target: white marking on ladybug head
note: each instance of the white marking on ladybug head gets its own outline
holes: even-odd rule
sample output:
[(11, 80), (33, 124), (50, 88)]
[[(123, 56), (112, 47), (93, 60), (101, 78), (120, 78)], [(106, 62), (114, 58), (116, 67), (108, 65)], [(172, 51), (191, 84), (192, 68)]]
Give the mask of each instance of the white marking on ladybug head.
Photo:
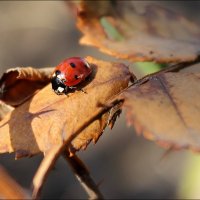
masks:
[(55, 77), (56, 75), (57, 74), (53, 73), (52, 77)]
[(62, 73), (56, 76), (61, 80), (65, 79), (65, 75)]
[(57, 91), (61, 93), (64, 91), (64, 88), (60, 87), (58, 87)]

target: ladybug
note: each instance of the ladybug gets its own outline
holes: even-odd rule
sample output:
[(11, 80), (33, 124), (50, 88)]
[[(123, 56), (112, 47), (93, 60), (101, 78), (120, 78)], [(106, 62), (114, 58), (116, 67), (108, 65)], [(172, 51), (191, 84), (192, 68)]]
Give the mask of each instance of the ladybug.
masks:
[(82, 82), (90, 75), (92, 71), (91, 67), (87, 61), (83, 58), (79, 57), (73, 57), (66, 59), (62, 62), (56, 67), (51, 79), (52, 88), (56, 94), (60, 95), (62, 94), (66, 94), (71, 90), (76, 89), (78, 84)]

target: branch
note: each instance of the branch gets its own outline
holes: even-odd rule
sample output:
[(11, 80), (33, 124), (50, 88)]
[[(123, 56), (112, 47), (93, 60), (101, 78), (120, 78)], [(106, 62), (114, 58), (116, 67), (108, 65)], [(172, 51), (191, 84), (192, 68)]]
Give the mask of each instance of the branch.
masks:
[(102, 194), (100, 192), (97, 185), (95, 183), (91, 177), (89, 172), (83, 162), (75, 155), (74, 155), (70, 157), (68, 154), (69, 153), (63, 153), (63, 156), (70, 166), (75, 175), (82, 186), (85, 190), (89, 197), (89, 199), (104, 199)]
[(166, 72), (176, 72), (184, 68), (191, 66), (200, 62), (200, 56), (199, 56), (193, 61), (185, 62), (173, 64), (170, 66), (163, 69), (159, 71), (154, 73), (154, 74)]

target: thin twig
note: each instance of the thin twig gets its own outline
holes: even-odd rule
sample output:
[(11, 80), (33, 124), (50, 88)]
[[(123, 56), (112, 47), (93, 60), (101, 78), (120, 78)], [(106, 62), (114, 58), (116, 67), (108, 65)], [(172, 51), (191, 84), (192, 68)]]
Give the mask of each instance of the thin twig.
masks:
[(200, 56), (198, 56), (195, 60), (186, 62), (178, 63), (173, 64), (168, 67), (161, 70), (158, 72), (176, 72), (184, 68), (189, 67), (195, 64), (198, 64), (200, 61)]
[(104, 199), (103, 196), (99, 190), (97, 185), (95, 183), (91, 177), (89, 172), (88, 170), (82, 161), (76, 155), (70, 156), (69, 155), (66, 150), (65, 152), (64, 150), (63, 156), (70, 166), (71, 168), (78, 180), (85, 190), (89, 197), (89, 199)]

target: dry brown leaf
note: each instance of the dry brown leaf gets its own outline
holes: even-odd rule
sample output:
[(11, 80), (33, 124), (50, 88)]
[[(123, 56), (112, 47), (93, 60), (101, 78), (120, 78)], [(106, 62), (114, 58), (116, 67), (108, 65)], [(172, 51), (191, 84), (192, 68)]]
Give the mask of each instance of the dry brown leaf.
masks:
[(123, 105), (126, 111), (128, 123), (133, 125), (139, 134), (143, 133), (146, 138), (153, 140), (168, 148), (189, 148), (200, 152), (200, 100), (200, 73), (179, 72), (179, 73), (164, 73), (152, 76), (149, 81), (139, 86), (133, 86), (126, 91), (122, 95), (125, 100), (124, 105)]
[(80, 42), (83, 44), (95, 46), (103, 52), (118, 58), (127, 59), (131, 61), (154, 61), (163, 63), (176, 62), (191, 61), (196, 59), (200, 52), (200, 26), (188, 20), (181, 15), (156, 5), (148, 5), (142, 12), (130, 1), (82, 1), (79, 6), (77, 26), (84, 34)]
[(52, 74), (53, 68), (47, 68), (35, 69), (31, 67), (27, 67), (23, 68), (19, 67), (17, 68), (12, 68), (6, 71), (2, 76), (0, 80), (0, 99), (6, 103), (12, 106), (17, 106), (21, 104), (29, 98), (37, 91), (42, 88), (47, 84), (49, 83), (51, 74)]
[(6, 169), (2, 169), (4, 168), (0, 166), (0, 198), (3, 199), (26, 199), (30, 198), (21, 187), (22, 186), (18, 185), (19, 184), (15, 182), (5, 170)]
[[(18, 107), (10, 114), (0, 122), (0, 153), (16, 151), (18, 157), (26, 156), (35, 154), (41, 151), (45, 152), (53, 146), (62, 144), (76, 129), (82, 125), (85, 120), (90, 118), (93, 113), (98, 110), (100, 104), (104, 105), (106, 101), (122, 90), (123, 88), (127, 87), (130, 77), (130, 73), (128, 69), (125, 65), (118, 63), (112, 63), (96, 60), (88, 56), (87, 60), (92, 66), (94, 70), (89, 83), (83, 89), (88, 93), (86, 94), (80, 91), (66, 95), (56, 95), (52, 90), (50, 84), (44, 88), (30, 99)], [(78, 137), (74, 139), (69, 150), (72, 152), (81, 149), (85, 149), (92, 139), (95, 143), (104, 130), (107, 124), (109, 113), (105, 113), (100, 119), (95, 121), (82, 132)]]

